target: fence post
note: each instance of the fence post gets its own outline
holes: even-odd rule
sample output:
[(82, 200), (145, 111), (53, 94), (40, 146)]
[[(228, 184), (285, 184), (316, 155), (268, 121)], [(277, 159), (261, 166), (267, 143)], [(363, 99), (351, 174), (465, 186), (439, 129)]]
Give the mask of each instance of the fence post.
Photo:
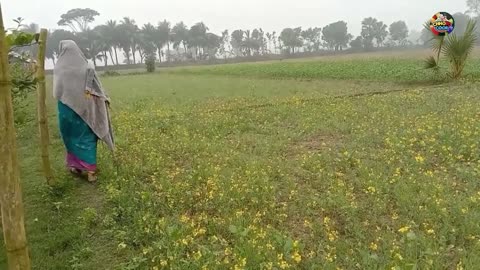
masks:
[(46, 93), (45, 70), (45, 54), (48, 31), (45, 29), (41, 29), (40, 33), (36, 75), (37, 85), (37, 107), (40, 141), (41, 155), (44, 175), (49, 185), (52, 185), (54, 179), (50, 161), (49, 156), (49, 136), (48, 119), (46, 105)]
[(11, 92), (11, 80), (9, 72), (8, 59), (8, 52), (1, 8), (0, 5), (0, 201), (3, 231), (7, 254), (9, 270), (28, 270), (31, 268), (26, 236), (24, 225), (24, 213), (20, 183), (18, 158), (17, 153), (12, 101)]

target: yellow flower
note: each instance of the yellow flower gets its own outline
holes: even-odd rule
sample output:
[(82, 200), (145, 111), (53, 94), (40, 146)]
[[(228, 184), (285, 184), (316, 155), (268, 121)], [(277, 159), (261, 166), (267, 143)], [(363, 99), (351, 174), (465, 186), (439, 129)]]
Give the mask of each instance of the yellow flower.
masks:
[(281, 262), (280, 260), (279, 267), (282, 269), (286, 269), (290, 266), (286, 261), (282, 260)]
[(180, 221), (183, 223), (188, 223), (190, 219), (187, 215), (183, 214), (185, 215), (183, 215), (180, 217)]
[(427, 234), (431, 234), (430, 235), (435, 233), (436, 232), (432, 229), (428, 229), (430, 230), (427, 230)]
[(398, 232), (403, 233), (409, 232), (410, 230), (410, 226), (406, 226), (401, 228), (398, 230)]
[(296, 263), (300, 263), (302, 259), (301, 255), (296, 251), (292, 256), (292, 258)]
[(372, 242), (370, 244), (370, 249), (374, 251), (377, 251), (378, 249), (378, 245), (376, 243)]
[(331, 219), (329, 217), (325, 217), (324, 220), (324, 224), (328, 224), (329, 223)]
[(202, 256), (202, 255), (201, 251), (196, 251), (198, 252), (195, 252), (193, 257), (194, 257), (195, 260), (199, 260)]
[(415, 158), (416, 161), (420, 163), (424, 163), (425, 160), (421, 155), (417, 155)]
[(329, 241), (333, 242), (334, 241), (336, 240), (336, 236), (335, 232), (330, 232), (329, 234), (328, 232), (328, 237)]
[(234, 266), (234, 268), (235, 270), (239, 270), (244, 269), (244, 268), (246, 264), (246, 258), (242, 258), (242, 259), (239, 263)]

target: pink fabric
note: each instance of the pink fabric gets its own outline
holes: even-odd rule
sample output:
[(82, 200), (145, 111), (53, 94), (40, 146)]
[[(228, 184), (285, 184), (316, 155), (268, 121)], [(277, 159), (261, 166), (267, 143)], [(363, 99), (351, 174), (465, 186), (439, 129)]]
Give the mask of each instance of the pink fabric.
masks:
[(79, 159), (74, 155), (70, 153), (67, 153), (66, 159), (67, 165), (69, 168), (73, 168), (78, 169), (84, 171), (92, 172), (96, 171), (96, 164), (89, 164)]

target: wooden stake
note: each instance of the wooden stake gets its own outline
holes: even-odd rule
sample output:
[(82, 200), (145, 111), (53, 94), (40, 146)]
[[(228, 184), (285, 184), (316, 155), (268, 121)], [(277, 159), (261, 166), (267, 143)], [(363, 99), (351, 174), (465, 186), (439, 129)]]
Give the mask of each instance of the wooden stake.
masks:
[(39, 45), (37, 65), (36, 69), (37, 91), (37, 101), (38, 119), (40, 139), (41, 155), (43, 166), (43, 171), (46, 178), (48, 184), (52, 185), (54, 179), (49, 157), (49, 136), (48, 121), (46, 105), (46, 93), (45, 70), (45, 54), (47, 38), (48, 33), (46, 29), (41, 29), (39, 40)]
[(3, 231), (7, 254), (9, 270), (28, 270), (31, 268), (24, 224), (24, 213), (20, 183), (18, 158), (17, 157), (16, 142), (11, 91), (11, 80), (9, 72), (8, 59), (8, 54), (2, 14), (0, 5), (0, 201)]

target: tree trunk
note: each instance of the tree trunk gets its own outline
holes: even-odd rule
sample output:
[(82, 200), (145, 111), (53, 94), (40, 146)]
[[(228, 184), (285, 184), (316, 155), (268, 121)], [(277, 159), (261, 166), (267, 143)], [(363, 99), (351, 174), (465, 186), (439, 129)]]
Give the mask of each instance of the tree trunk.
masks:
[(126, 56), (127, 64), (131, 64), (130, 61), (130, 53), (129, 49), (128, 51), (124, 49), (121, 49), (125, 52), (124, 53), (125, 58)]
[(92, 58), (94, 65), (95, 69), (97, 66), (96, 61), (96, 57), (94, 57)]
[(167, 42), (167, 62), (170, 62), (170, 42)]
[(107, 52), (105, 51), (103, 52), (104, 56), (103, 54), (104, 60), (104, 66), (107, 67), (108, 65), (108, 59)]
[(144, 60), (144, 54), (142, 50), (140, 49), (139, 48), (140, 59), (140, 63), (143, 64)]
[(117, 48), (115, 45), (114, 50), (116, 62), (117, 67), (119, 64), (118, 59)]
[(52, 185), (54, 180), (49, 157), (49, 144), (50, 146), (49, 138), (48, 121), (46, 103), (46, 93), (45, 70), (45, 55), (46, 45), (48, 33), (46, 29), (41, 29), (39, 40), (39, 48), (38, 55), (36, 77), (37, 83), (38, 109), (38, 117), (40, 140), (41, 158), (42, 158), (43, 170), (45, 176), (48, 184)]
[(132, 52), (133, 60), (133, 64), (136, 64), (136, 51), (135, 46), (132, 46)]
[(55, 67), (56, 63), (55, 58), (52, 58), (53, 67), (54, 65)]
[(9, 73), (8, 58), (8, 51), (6, 41), (2, 12), (0, 6), (0, 128), (0, 200), (2, 223), (8, 263), (8, 269), (13, 270), (29, 270), (31, 267), (24, 223), (24, 213), (20, 181), (19, 167), (17, 154), (16, 139), (11, 92), (11, 78)]
[(112, 51), (111, 47), (110, 49), (109, 47), (109, 52), (108, 50), (110, 57), (110, 59), (112, 63), (112, 65), (115, 65), (113, 56)]
[(159, 63), (161, 63), (162, 62), (161, 49), (160, 47), (157, 48), (158, 50)]

